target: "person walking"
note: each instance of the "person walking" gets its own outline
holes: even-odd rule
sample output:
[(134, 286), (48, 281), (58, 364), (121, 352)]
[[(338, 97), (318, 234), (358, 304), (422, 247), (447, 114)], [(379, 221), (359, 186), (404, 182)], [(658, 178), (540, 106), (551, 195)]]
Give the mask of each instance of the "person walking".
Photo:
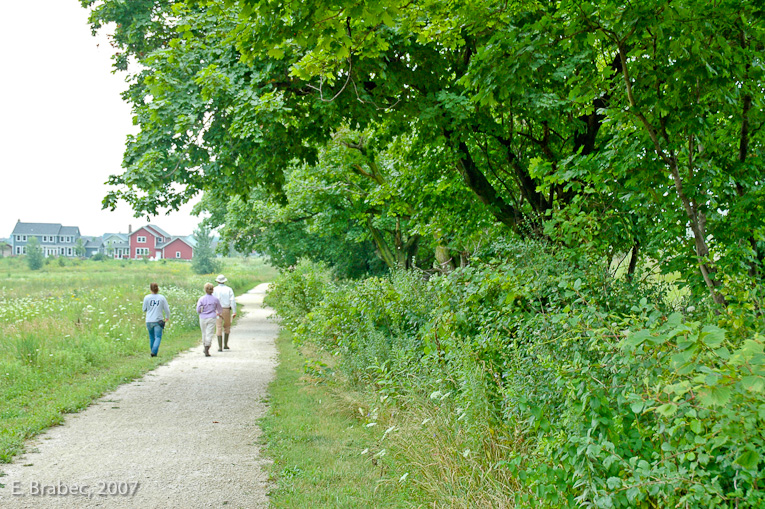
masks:
[(225, 284), (228, 279), (222, 274), (216, 277), (217, 286), (213, 289), (213, 295), (218, 298), (222, 307), (222, 312), (216, 321), (216, 332), (219, 349), (219, 352), (230, 349), (228, 345), (231, 322), (236, 315), (236, 307), (235, 296), (233, 290)]
[(223, 310), (219, 299), (213, 295), (214, 284), (206, 283), (204, 286), (205, 295), (199, 298), (196, 307), (196, 311), (199, 316), (199, 321), (202, 334), (204, 350), (204, 355), (210, 357), (209, 351), (215, 331), (217, 318), (222, 314)]
[(170, 321), (170, 309), (167, 300), (163, 295), (159, 294), (159, 288), (157, 283), (150, 283), (150, 290), (152, 292), (144, 297), (142, 310), (146, 313), (146, 326), (148, 331), (151, 357), (156, 357), (158, 353), (164, 327)]

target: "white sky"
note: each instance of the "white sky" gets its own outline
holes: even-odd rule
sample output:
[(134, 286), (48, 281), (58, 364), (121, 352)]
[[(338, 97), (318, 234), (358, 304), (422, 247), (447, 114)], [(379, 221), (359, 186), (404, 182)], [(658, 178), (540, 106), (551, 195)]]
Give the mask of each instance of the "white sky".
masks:
[[(104, 184), (111, 174), (121, 173), (122, 155), (127, 134), (136, 132), (128, 105), (122, 102), (120, 93), (127, 88), (123, 75), (111, 74), (111, 49), (103, 33), (94, 38), (87, 23), (88, 10), (82, 8), (77, 0), (25, 0), (17, 2), (4, 1), (0, 24), (0, 183), (0, 239), (9, 237), (17, 221), (60, 223), (66, 226), (78, 226), (83, 235), (100, 235), (107, 232), (127, 232), (129, 224), (135, 229), (147, 223), (146, 217), (136, 218), (128, 205), (122, 202), (114, 212), (101, 209), (101, 201), (110, 188)], [(191, 206), (185, 206), (178, 212), (151, 218), (153, 222), (172, 235), (187, 235), (192, 233), (201, 219), (190, 214)]]

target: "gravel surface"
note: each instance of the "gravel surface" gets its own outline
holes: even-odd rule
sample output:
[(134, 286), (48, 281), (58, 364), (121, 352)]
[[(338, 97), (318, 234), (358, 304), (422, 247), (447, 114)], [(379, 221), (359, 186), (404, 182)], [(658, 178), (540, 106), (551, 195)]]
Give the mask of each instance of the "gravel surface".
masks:
[[(186, 352), (137, 381), (123, 386), (102, 398), (81, 413), (68, 416), (64, 425), (53, 428), (28, 444), (28, 452), (9, 465), (0, 465), (6, 476), (0, 478), (0, 508), (87, 508), (91, 507), (138, 508), (248, 508), (267, 507), (268, 477), (264, 470), (268, 460), (261, 455), (258, 444), (261, 432), (255, 421), (265, 413), (267, 387), (274, 375), (276, 352), (274, 340), (279, 327), (267, 318), (271, 311), (260, 306), (268, 284), (263, 284), (236, 299), (245, 312), (232, 330), (228, 351), (218, 352), (216, 342), (211, 349), (212, 357), (203, 357), (201, 345)], [(173, 340), (171, 331), (163, 342)]]

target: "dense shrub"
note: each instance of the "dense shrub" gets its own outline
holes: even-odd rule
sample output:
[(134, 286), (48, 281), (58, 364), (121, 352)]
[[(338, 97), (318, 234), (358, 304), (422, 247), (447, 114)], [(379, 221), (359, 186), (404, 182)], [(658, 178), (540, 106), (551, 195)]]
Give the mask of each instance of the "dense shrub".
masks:
[(718, 325), (737, 322), (729, 316), (710, 316), (701, 322), (676, 311), (688, 303), (667, 302), (665, 285), (638, 276), (630, 283), (612, 278), (600, 264), (581, 259), (573, 263), (535, 243), (494, 245), (476, 257), (471, 266), (428, 280), (422, 273), (405, 272), (353, 282), (335, 282), (326, 267), (305, 263), (282, 275), (269, 299), (300, 341), (310, 341), (339, 356), (348, 377), (404, 404), (431, 394), (452, 394), (460, 415), (453, 425), (472, 434), (476, 447), (511, 437), (525, 444), (522, 449), (508, 448), (502, 460), (490, 468), (504, 468), (530, 490), (517, 500), (522, 505), (618, 507), (761, 507), (765, 502), (760, 489), (765, 479), (762, 451), (765, 410), (765, 360), (762, 337), (739, 327), (733, 335)]
[(295, 328), (310, 319), (309, 314), (321, 302), (325, 290), (331, 283), (333, 276), (329, 268), (324, 263), (316, 263), (303, 259), (294, 266), (289, 268), (284, 271), (276, 284), (272, 285), (265, 303), (279, 309), (279, 316), (288, 327)]

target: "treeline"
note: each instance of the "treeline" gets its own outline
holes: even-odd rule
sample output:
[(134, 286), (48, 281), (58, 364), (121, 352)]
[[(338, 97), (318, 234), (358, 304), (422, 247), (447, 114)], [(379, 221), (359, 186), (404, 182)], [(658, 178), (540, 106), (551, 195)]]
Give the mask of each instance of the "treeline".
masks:
[[(243, 253), (257, 250), (286, 271), (271, 300), (299, 339), (341, 354), (348, 378), (370, 388), (388, 386), (403, 399), (436, 391), (459, 395), (465, 415), (456, 425), (473, 429), (478, 451), (507, 451), (495, 463), (524, 487), (530, 504), (620, 506), (664, 504), (755, 506), (760, 499), (763, 366), (761, 335), (765, 215), (763, 154), (765, 10), (759, 1), (680, 0), (519, 2), (489, 1), (268, 2), (255, 0), (80, 0), (89, 9), (94, 30), (114, 29), (115, 69), (128, 72), (128, 100), (141, 131), (128, 139), (122, 174), (112, 176), (106, 208), (124, 199), (140, 214), (175, 208), (203, 192), (197, 211), (209, 213), (204, 223)], [(520, 437), (520, 449), (500, 441), (506, 436)]]

